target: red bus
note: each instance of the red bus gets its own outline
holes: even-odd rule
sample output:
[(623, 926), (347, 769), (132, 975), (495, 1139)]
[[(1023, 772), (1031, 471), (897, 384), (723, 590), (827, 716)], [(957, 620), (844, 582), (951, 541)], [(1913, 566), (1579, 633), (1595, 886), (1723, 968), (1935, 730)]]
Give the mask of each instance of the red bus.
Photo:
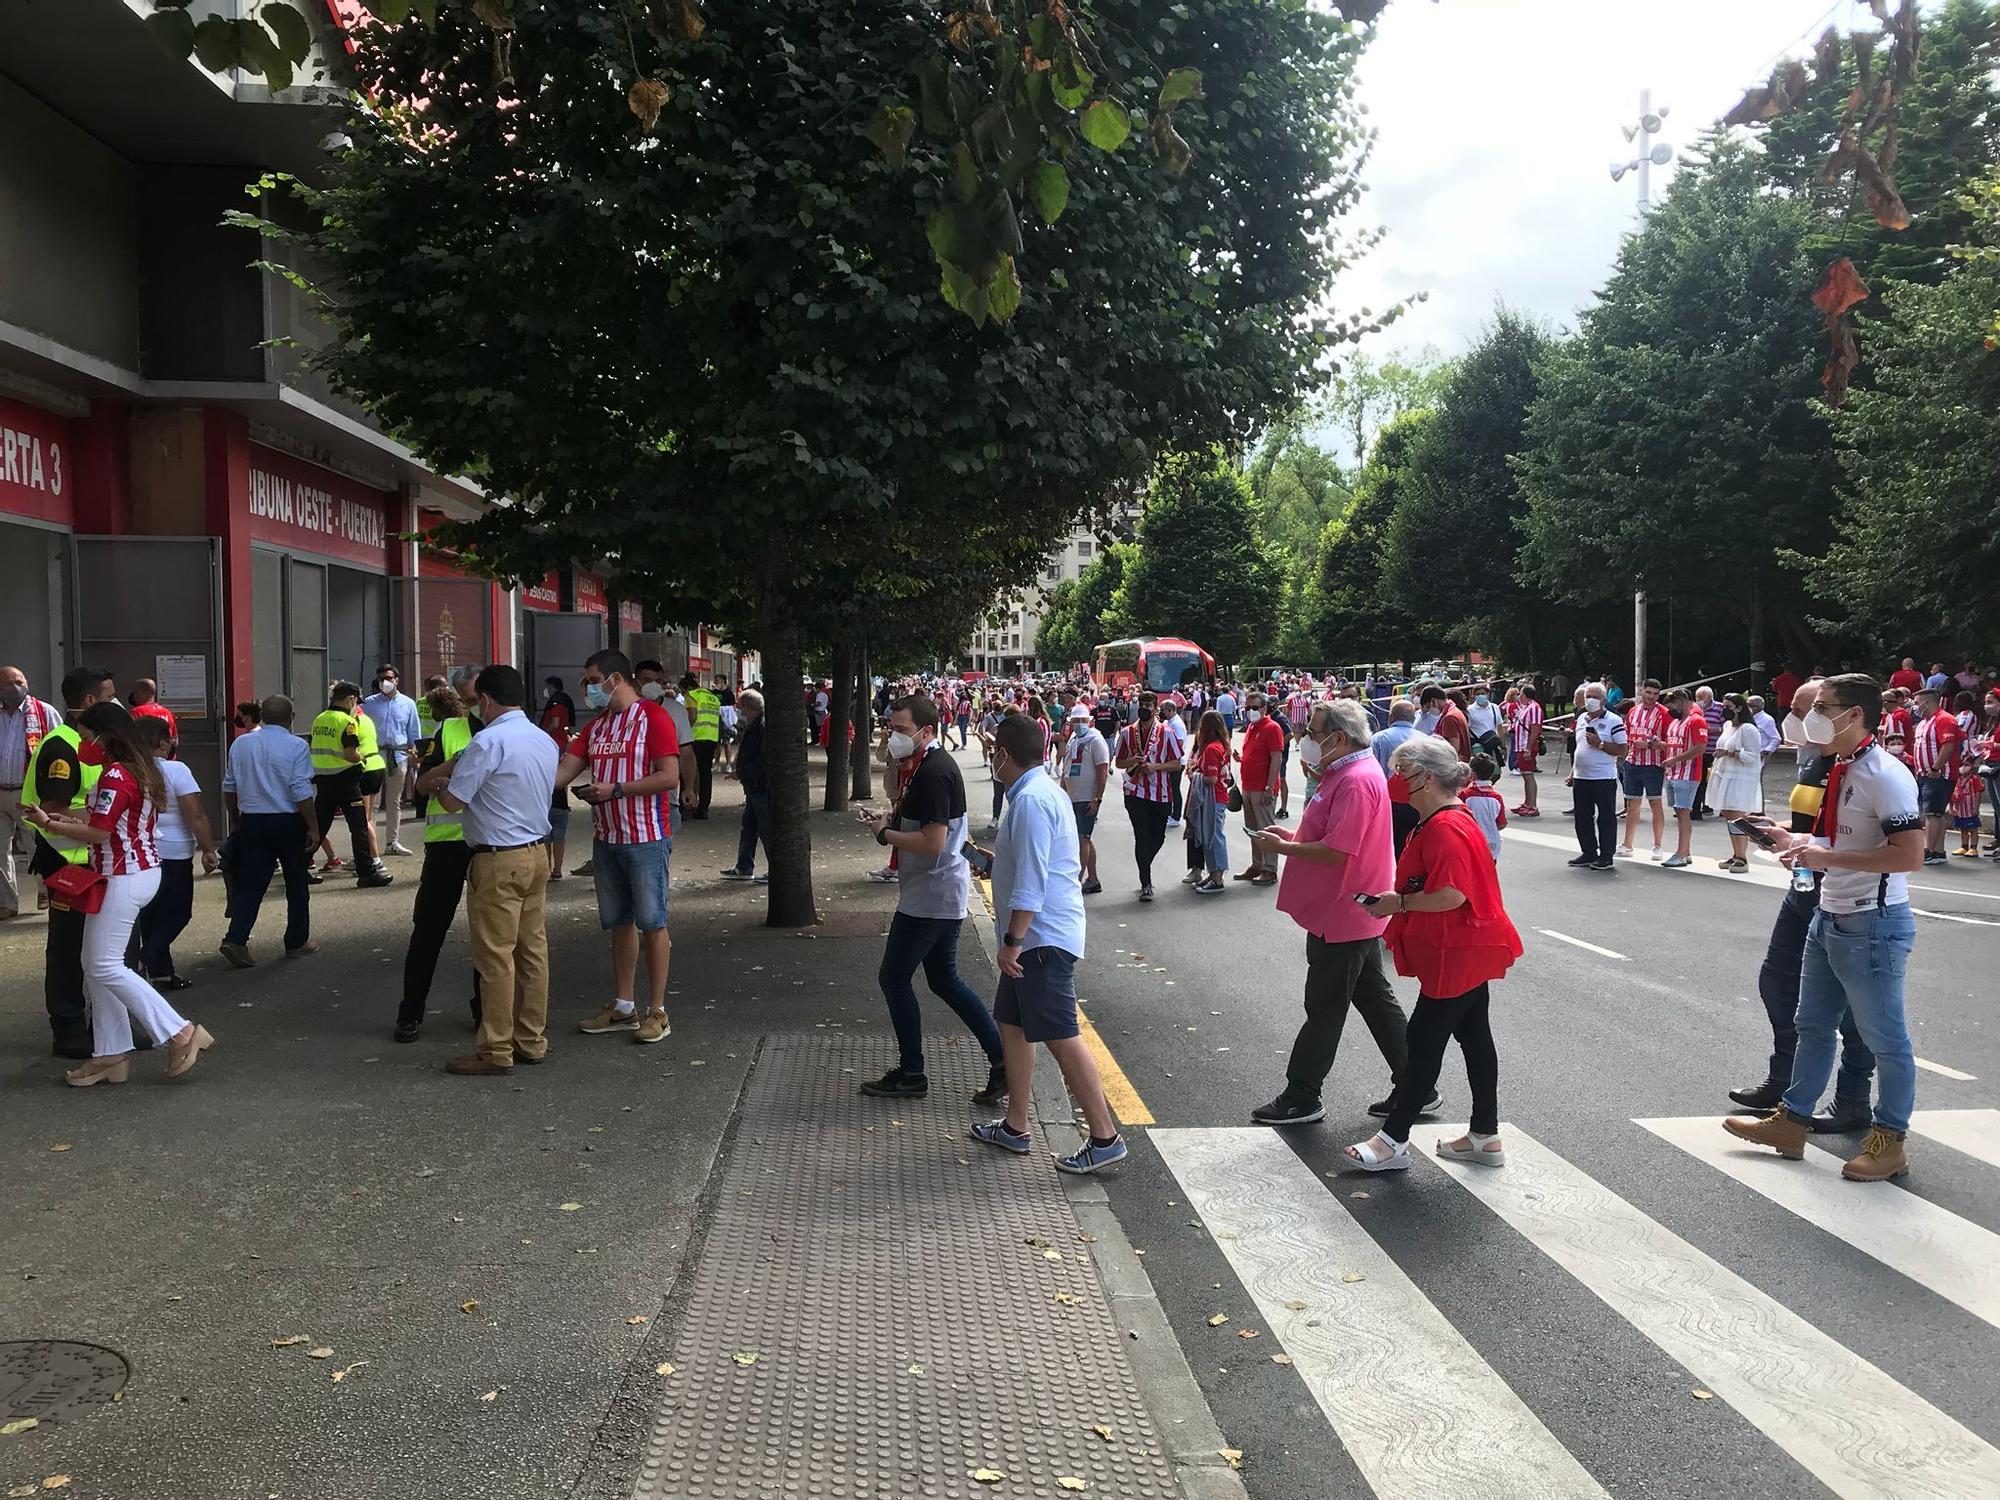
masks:
[(1098, 687), (1118, 689), (1137, 683), (1147, 690), (1162, 693), (1208, 680), (1215, 674), (1214, 658), (1191, 640), (1168, 637), (1143, 637), (1100, 644), (1096, 649), (1092, 680)]

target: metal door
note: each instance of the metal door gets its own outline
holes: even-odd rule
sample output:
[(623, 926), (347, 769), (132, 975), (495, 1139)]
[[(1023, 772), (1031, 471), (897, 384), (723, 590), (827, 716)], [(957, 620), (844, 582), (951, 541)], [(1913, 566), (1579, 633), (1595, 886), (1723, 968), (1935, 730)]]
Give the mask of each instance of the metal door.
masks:
[(104, 666), (114, 675), (122, 698), (133, 680), (144, 676), (157, 681), (162, 702), (176, 714), (180, 731), (180, 757), (197, 776), (213, 826), (222, 829), (220, 784), (230, 716), (223, 657), (220, 540), (212, 537), (79, 536), (71, 538), (71, 639), (76, 642), (75, 661)]
[(531, 708), (540, 704), (546, 677), (558, 676), (576, 701), (579, 726), (594, 716), (585, 707), (577, 685), (586, 659), (606, 645), (606, 617), (593, 613), (562, 613), (535, 611), (523, 613), (527, 629), (528, 658), (525, 670)]
[(390, 657), (405, 674), (404, 690), (413, 697), (419, 695), (423, 683), (433, 676), (449, 678), (452, 669), (464, 665), (483, 666), (493, 662), (491, 584), (479, 579), (424, 577), (390, 579)]

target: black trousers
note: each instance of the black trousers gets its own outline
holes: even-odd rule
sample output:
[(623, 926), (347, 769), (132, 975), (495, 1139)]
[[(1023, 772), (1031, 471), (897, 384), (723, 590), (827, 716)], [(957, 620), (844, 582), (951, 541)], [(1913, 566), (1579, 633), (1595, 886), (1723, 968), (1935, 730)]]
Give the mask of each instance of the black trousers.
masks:
[(705, 819), (708, 815), (713, 791), (713, 768), (717, 747), (717, 741), (695, 740), (692, 745), (698, 770), (699, 790), (699, 800), (694, 816)]
[[(1797, 1043), (1796, 1016), (1807, 931), (1817, 906), (1817, 891), (1806, 893), (1788, 888), (1776, 918), (1758, 978), (1759, 993), (1772, 1029), (1773, 1047), (1768, 1066), (1767, 1080), (1788, 1085)], [(1843, 1013), (1839, 1026), (1842, 1053), (1835, 1085), (1835, 1113), (1867, 1114), (1870, 1104), (1875, 1060), (1849, 1009)]]
[(1395, 855), (1399, 858), (1405, 846), (1421, 821), (1421, 817), (1413, 805), (1406, 802), (1392, 802), (1390, 806), (1392, 826), (1392, 844)]
[(52, 904), (48, 908), (45, 947), (45, 1003), (56, 1049), (89, 1048), (92, 1035), (84, 978), (82, 955), (85, 914)]
[(1444, 999), (1420, 995), (1408, 1022), (1408, 1066), (1397, 1087), (1383, 1133), (1393, 1140), (1406, 1143), (1413, 1124), (1433, 1095), (1448, 1042), (1455, 1036), (1463, 1052), (1472, 1101), (1470, 1131), (1484, 1136), (1498, 1133), (1497, 1056), (1489, 1022), (1489, 986), (1483, 983), (1460, 995)]
[(161, 878), (157, 895), (139, 914), (137, 924), (143, 972), (151, 979), (171, 977), (176, 973), (171, 950), (172, 944), (191, 922), (194, 889), (193, 859), (163, 859), (160, 864)]
[(1127, 794), (1124, 799), (1127, 812), (1134, 831), (1135, 858), (1142, 886), (1150, 887), (1153, 882), (1152, 871), (1153, 861), (1165, 843), (1170, 805), (1164, 802), (1148, 800)]
[(1395, 1081), (1403, 1078), (1408, 1062), (1407, 1021), (1397, 1002), (1383, 963), (1383, 946), (1377, 938), (1332, 943), (1308, 933), (1304, 1005), (1306, 1018), (1295, 1040), (1286, 1073), (1291, 1093), (1316, 1100), (1334, 1062), (1350, 1006), (1362, 1015)]
[(1182, 771), (1178, 768), (1168, 772), (1169, 792), (1169, 818), (1176, 820), (1181, 819), (1183, 812)]
[(1618, 781), (1614, 778), (1599, 780), (1576, 779), (1572, 785), (1574, 802), (1573, 813), (1576, 835), (1582, 855), (1593, 860), (1612, 860), (1617, 843), (1616, 836)]
[[(397, 1016), (399, 1025), (417, 1025), (422, 1023), (440, 952), (453, 924), (462, 898), (471, 861), (470, 846), (462, 840), (425, 843), (422, 869), (412, 912), (413, 926), (405, 958), (403, 973), (403, 993)], [(479, 979), (475, 968), (473, 976), (474, 1015), (478, 1014)]]
[(283, 869), (287, 908), (284, 947), (289, 951), (303, 946), (310, 938), (309, 884), (306, 877), (313, 852), (306, 847), (304, 826), (297, 813), (251, 813), (242, 815), (231, 838), (236, 846), (236, 870), (226, 942), (247, 944), (274, 870)]
[(352, 863), (357, 875), (373, 867), (374, 860), (371, 853), (364, 798), (361, 788), (362, 773), (359, 766), (351, 766), (343, 771), (313, 777), (316, 795), (315, 812), (317, 824), (330, 841), (333, 814), (337, 811), (344, 817), (350, 834)]

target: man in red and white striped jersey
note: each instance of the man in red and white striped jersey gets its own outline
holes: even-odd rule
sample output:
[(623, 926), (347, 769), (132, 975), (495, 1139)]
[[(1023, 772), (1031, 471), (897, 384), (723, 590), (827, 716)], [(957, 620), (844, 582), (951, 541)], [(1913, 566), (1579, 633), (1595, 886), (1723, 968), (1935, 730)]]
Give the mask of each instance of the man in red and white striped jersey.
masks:
[[(588, 770), (591, 782), (576, 794), (594, 809), (592, 866), (601, 928), (612, 933), (614, 996), (608, 1007), (579, 1025), (589, 1035), (629, 1032), (641, 1043), (659, 1042), (672, 1033), (665, 1002), (669, 969), (668, 892), (672, 831), (670, 802), (680, 780), (680, 746), (674, 721), (660, 705), (640, 696), (629, 660), (620, 652), (603, 649), (587, 659), (581, 681), (587, 705), (600, 713), (572, 742), (555, 775), (558, 792)], [(639, 956), (643, 947), (649, 983), (649, 1005), (641, 1017), (634, 999)]]
[(1657, 679), (1647, 678), (1641, 688), (1641, 700), (1628, 708), (1625, 719), (1629, 750), (1619, 767), (1625, 800), (1625, 829), (1619, 857), (1632, 858), (1642, 800), (1650, 806), (1653, 860), (1664, 860), (1665, 811), (1664, 806), (1664, 765), (1671, 715), (1660, 699), (1662, 686)]
[(1537, 772), (1544, 714), (1537, 690), (1532, 683), (1523, 683), (1509, 723), (1510, 746), (1514, 768), (1522, 779), (1523, 802), (1510, 810), (1514, 815), (1531, 818), (1540, 816), (1537, 801)]
[(1948, 863), (1943, 848), (1951, 796), (1958, 773), (1964, 732), (1938, 690), (1927, 687), (1914, 695), (1916, 726), (1909, 743), (1911, 762), (1916, 776), (1920, 807), (1926, 819), (1925, 849), (1922, 857), (1924, 865)]
[(1125, 805), (1134, 830), (1136, 860), (1141, 881), (1140, 901), (1153, 900), (1152, 861), (1164, 843), (1173, 794), (1173, 779), (1186, 755), (1186, 734), (1177, 715), (1160, 715), (1158, 698), (1146, 691), (1138, 699), (1137, 718), (1119, 732), (1112, 757), (1125, 776)]

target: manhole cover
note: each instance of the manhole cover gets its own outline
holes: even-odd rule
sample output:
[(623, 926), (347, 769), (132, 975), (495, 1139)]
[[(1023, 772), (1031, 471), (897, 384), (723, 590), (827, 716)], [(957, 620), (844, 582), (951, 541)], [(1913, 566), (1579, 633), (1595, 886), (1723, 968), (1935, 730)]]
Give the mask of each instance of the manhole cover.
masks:
[(87, 1415), (97, 1407), (111, 1402), (129, 1379), (129, 1367), (120, 1354), (100, 1346), (66, 1341), (33, 1340), (0, 1342), (0, 1418), (7, 1420), (31, 1417), (53, 1424)]

